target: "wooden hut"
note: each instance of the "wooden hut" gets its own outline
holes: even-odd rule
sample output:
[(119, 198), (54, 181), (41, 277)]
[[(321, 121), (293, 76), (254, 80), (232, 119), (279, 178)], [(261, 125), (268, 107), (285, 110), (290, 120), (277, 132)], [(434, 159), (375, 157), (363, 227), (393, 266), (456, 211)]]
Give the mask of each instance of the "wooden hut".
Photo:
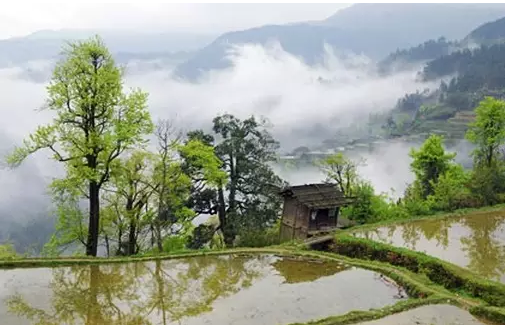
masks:
[(338, 215), (341, 207), (345, 206), (353, 202), (352, 198), (345, 197), (335, 184), (324, 183), (313, 184), (294, 186), (283, 189), (280, 194), (284, 199), (284, 203), (280, 231), (280, 241), (286, 241), (296, 239), (305, 239), (312, 236), (333, 231), (338, 228)]

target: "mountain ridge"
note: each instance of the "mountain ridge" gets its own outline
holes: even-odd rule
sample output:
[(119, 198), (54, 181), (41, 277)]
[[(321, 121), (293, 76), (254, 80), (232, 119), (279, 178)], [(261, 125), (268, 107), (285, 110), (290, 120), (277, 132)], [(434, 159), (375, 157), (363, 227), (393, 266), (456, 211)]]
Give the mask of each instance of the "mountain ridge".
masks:
[[(269, 40), (276, 38), (281, 45), (288, 44), (286, 51), (292, 54), (299, 56), (309, 64), (313, 63), (314, 59), (321, 56), (325, 43), (340, 50), (349, 50), (360, 54), (360, 52), (375, 60), (379, 60), (397, 49), (413, 46), (430, 39), (443, 36), (450, 39), (461, 39), (472, 30), (482, 24), (500, 17), (505, 16), (505, 4), (408, 4), (355, 4), (349, 7), (341, 9), (324, 20), (317, 22), (282, 25), (270, 25), (222, 34), (212, 42), (198, 51), (189, 59), (177, 67), (175, 71), (177, 76), (195, 81), (202, 72), (229, 67), (231, 63), (225, 59), (226, 50), (231, 44), (224, 45), (220, 40), (225, 39), (233, 40), (233, 44), (247, 43), (252, 41), (263, 45)], [(369, 17), (364, 17), (369, 13), (377, 12), (377, 8), (386, 8), (382, 11), (392, 13), (386, 17), (378, 15), (375, 22)], [(292, 48), (307, 48), (306, 43), (312, 44), (313, 48), (302, 51), (293, 51)], [(457, 27), (453, 27), (447, 21), (458, 22)], [(298, 36), (303, 28), (307, 37)], [(439, 8), (443, 8), (444, 12), (433, 14)], [(423, 17), (419, 11), (419, 8), (423, 8)], [(430, 20), (430, 24), (425, 24), (426, 20)], [(385, 28), (380, 26), (390, 26)]]

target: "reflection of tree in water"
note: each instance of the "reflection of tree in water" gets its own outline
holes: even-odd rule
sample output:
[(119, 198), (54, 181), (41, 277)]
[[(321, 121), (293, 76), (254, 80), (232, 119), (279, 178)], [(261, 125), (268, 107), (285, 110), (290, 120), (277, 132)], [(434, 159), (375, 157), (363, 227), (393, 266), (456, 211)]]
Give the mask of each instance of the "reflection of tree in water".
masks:
[[(386, 243), (393, 244), (393, 240), (392, 239), (396, 226), (392, 225), (387, 227), (381, 227), (374, 229), (368, 230), (361, 232), (354, 233), (354, 235), (370, 240), (374, 240), (379, 241)], [(383, 234), (386, 229), (387, 229), (387, 234), (385, 235)]]
[(395, 241), (394, 235), (396, 231), (399, 231), (403, 241), (403, 245), (414, 250), (422, 250), (422, 247), (417, 247), (419, 240), (423, 237), (430, 241), (435, 240), (438, 246), (440, 246), (445, 249), (449, 246), (449, 229), (456, 220), (448, 218), (443, 218), (445, 219), (414, 221), (396, 225), (391, 225), (359, 233), (363, 236), (359, 236), (367, 239), (376, 240), (393, 245), (399, 245), (400, 243)]
[(403, 225), (397, 226), (393, 225), (388, 227), (388, 236), (390, 239), (390, 243), (395, 244), (392, 237), (393, 237), (395, 230), (400, 230), (404, 245), (413, 250), (422, 250), (422, 247), (417, 247), (419, 240), (423, 237), (430, 241), (434, 240), (437, 242), (437, 246), (442, 246), (445, 250), (449, 244), (449, 229), (455, 221), (450, 219), (442, 219), (438, 220), (431, 220), (417, 221), (401, 224)]
[(141, 319), (134, 314), (125, 314), (116, 303), (120, 300), (125, 301), (134, 301), (138, 299), (135, 289), (135, 276), (140, 276), (134, 269), (136, 265), (131, 265), (79, 266), (68, 268), (55, 268), (53, 272), (53, 278), (50, 286), (52, 290), (51, 312), (32, 307), (19, 295), (12, 296), (7, 302), (10, 311), (18, 316), (27, 318), (32, 324), (114, 324), (118, 322), (122, 324), (142, 324)]
[(456, 220), (449, 218), (444, 218), (442, 219), (421, 221), (415, 224), (419, 227), (419, 230), (427, 240), (436, 240), (438, 246), (442, 246), (445, 250), (449, 245), (449, 230), (453, 224)]
[(117, 264), (110, 266), (86, 266), (55, 269), (51, 286), (53, 297), (51, 301), (52, 310), (48, 311), (32, 307), (19, 295), (12, 296), (7, 302), (10, 311), (20, 317), (28, 318), (32, 324), (90, 324), (151, 324), (152, 319), (156, 319), (156, 323), (166, 324), (172, 322), (178, 322), (186, 316), (193, 316), (212, 310), (212, 304), (217, 298), (227, 296), (251, 285), (253, 280), (261, 275), (260, 269), (265, 270), (270, 261), (267, 255), (253, 258), (241, 256), (229, 257), (212, 257), (208, 256), (148, 263)]
[(411, 249), (415, 250), (416, 249), (416, 245), (419, 240), (421, 237), (420, 230), (419, 226), (414, 223), (406, 223), (401, 226), (401, 231), (402, 237), (406, 246)]
[(468, 257), (470, 261), (468, 267), (470, 270), (490, 279), (499, 279), (501, 275), (505, 274), (505, 243), (493, 237), (493, 233), (501, 226), (505, 225), (505, 218), (503, 214), (490, 213), (461, 218), (461, 222), (470, 229), (472, 233), (468, 237), (461, 238), (461, 242)]
[(282, 258), (273, 263), (272, 265), (284, 278), (286, 283), (291, 283), (289, 284), (304, 282), (311, 282), (323, 277), (332, 275), (350, 268), (349, 266), (337, 262), (320, 260), (314, 261), (309, 261), (305, 259), (286, 258)]
[[(150, 270), (154, 280), (148, 284), (146, 303), (139, 309), (139, 313), (149, 315), (156, 311), (163, 324), (175, 321), (180, 322), (181, 318), (199, 315), (212, 310), (212, 304), (216, 299), (228, 296), (237, 292), (241, 289), (252, 285), (253, 280), (261, 276), (261, 269), (265, 270), (270, 261), (266, 256), (249, 257), (241, 256), (229, 256), (213, 257), (209, 256), (186, 259), (178, 261), (156, 261), (154, 269)], [(170, 271), (175, 265), (180, 271), (174, 275)]]

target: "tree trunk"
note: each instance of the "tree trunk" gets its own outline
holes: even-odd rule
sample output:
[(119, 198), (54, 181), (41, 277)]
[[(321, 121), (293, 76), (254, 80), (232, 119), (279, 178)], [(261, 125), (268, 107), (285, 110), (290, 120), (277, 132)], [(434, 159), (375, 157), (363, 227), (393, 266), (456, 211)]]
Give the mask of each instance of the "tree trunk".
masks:
[(90, 181), (89, 186), (89, 215), (88, 238), (86, 248), (86, 255), (91, 256), (97, 256), (98, 239), (99, 231), (99, 212), (100, 208), (99, 201), (99, 187), (97, 181)]
[(128, 250), (127, 254), (130, 255), (134, 255), (136, 252), (136, 221), (133, 219), (132, 218), (130, 222), (129, 233), (128, 246)]
[(231, 247), (234, 241), (234, 237), (233, 233), (231, 229), (231, 225), (227, 221), (227, 217), (226, 208), (223, 190), (221, 186), (218, 189), (218, 216), (221, 230), (223, 234), (223, 239), (227, 247)]
[(487, 159), (487, 165), (490, 169), (491, 168), (493, 160), (494, 153), (494, 149), (493, 146), (489, 146), (488, 148)]
[(109, 238), (107, 234), (106, 234), (104, 238), (105, 239), (106, 249), (107, 257), (110, 257), (110, 251)]
[(116, 256), (123, 255), (122, 248), (123, 247), (122, 240), (123, 233), (122, 232), (122, 224), (119, 228), (118, 233), (118, 244), (116, 252)]
[(161, 220), (158, 218), (156, 221), (155, 230), (156, 240), (158, 251), (158, 252), (162, 252), (163, 250), (162, 238), (161, 233)]

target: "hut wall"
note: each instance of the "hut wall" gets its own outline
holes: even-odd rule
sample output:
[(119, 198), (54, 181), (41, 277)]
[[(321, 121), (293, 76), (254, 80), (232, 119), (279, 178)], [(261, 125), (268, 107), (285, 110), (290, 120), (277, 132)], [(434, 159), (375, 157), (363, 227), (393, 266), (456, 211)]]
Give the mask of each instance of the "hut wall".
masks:
[(286, 197), (284, 200), (282, 218), (281, 222), (280, 237), (281, 242), (290, 240), (293, 238), (294, 232), (295, 222), (297, 214), (297, 210), (298, 202), (293, 198)]
[(297, 217), (296, 223), (297, 227), (297, 231), (295, 233), (295, 238), (299, 239), (303, 239), (307, 237), (307, 234), (309, 229), (310, 213), (310, 209), (306, 206), (298, 202)]
[(309, 224), (309, 210), (306, 206), (302, 204), (296, 199), (287, 197), (284, 202), (283, 210), (280, 233), (280, 238), (281, 242), (290, 240), (295, 239), (303, 239), (307, 237), (308, 228)]

